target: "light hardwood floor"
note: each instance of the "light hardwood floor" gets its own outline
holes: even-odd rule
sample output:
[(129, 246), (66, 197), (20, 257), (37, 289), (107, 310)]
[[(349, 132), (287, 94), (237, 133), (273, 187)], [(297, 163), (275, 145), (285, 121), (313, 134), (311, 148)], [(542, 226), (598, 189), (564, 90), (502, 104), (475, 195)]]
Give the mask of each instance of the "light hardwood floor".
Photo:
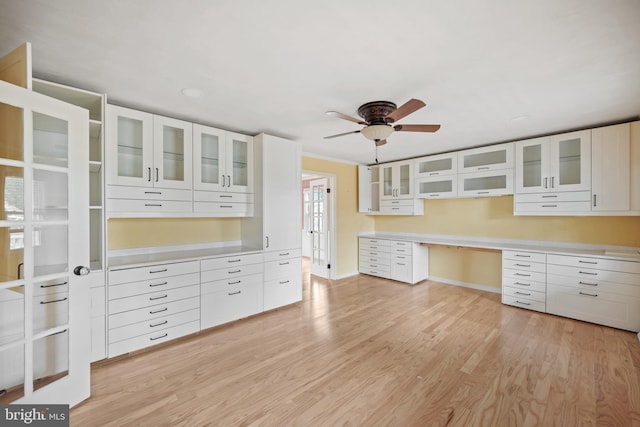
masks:
[(427, 281), (413, 286), (362, 275), (334, 282), (312, 278), (305, 274), (304, 299), (301, 303), (227, 325), (153, 349), (92, 367), (92, 398), (71, 410), (71, 426), (335, 426), (339, 425), (360, 426), (640, 426), (640, 343), (633, 333), (502, 305), (499, 295)]

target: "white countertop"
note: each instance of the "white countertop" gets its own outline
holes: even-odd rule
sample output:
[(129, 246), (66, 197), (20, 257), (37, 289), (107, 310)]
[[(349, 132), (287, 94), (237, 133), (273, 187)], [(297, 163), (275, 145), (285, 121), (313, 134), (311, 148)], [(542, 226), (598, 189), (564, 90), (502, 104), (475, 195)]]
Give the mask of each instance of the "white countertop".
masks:
[(429, 245), (435, 245), (470, 248), (487, 249), (499, 251), (506, 250), (516, 250), (563, 254), (575, 254), (587, 256), (595, 256), (621, 260), (628, 260), (640, 262), (640, 248), (635, 247), (587, 244), (566, 242), (544, 241), (494, 238), (471, 236), (446, 235), (381, 232), (365, 232), (357, 234), (361, 237), (377, 238), (381, 239), (407, 241)]

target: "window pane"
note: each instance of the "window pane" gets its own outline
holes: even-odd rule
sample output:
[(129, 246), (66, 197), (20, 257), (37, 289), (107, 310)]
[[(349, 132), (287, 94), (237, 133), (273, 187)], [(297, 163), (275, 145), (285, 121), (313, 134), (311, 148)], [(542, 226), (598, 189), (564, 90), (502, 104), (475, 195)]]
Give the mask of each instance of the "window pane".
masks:
[(2, 187), (2, 207), (0, 210), (0, 220), (15, 221), (24, 221), (24, 201), (23, 168), (0, 165), (0, 184)]

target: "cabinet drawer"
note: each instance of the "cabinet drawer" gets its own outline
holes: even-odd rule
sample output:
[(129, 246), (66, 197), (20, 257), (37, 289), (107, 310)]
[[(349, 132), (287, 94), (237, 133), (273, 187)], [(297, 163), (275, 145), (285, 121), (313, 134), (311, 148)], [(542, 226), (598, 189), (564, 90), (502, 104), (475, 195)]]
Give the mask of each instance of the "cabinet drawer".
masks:
[(299, 258), (302, 256), (300, 248), (293, 248), (295, 249), (290, 249), (279, 251), (270, 251), (264, 253), (264, 261), (266, 262), (277, 261), (282, 259), (291, 258)]
[(530, 203), (526, 203), (516, 202), (515, 207), (515, 213), (548, 214), (553, 214), (590, 212), (591, 207), (589, 202), (554, 202)]
[(546, 269), (546, 264), (544, 263), (533, 262), (522, 260), (517, 260), (503, 259), (502, 263), (502, 267), (515, 270), (528, 271), (533, 271), (538, 272), (545, 273)]
[[(552, 272), (547, 274), (547, 283), (577, 288), (587, 292), (599, 291), (623, 295), (640, 298), (640, 283), (628, 284), (607, 280), (597, 277), (581, 277), (577, 276), (557, 275), (555, 269)], [(553, 267), (560, 267), (558, 266), (550, 266)]]
[(114, 285), (109, 285), (109, 300), (112, 300), (145, 294), (161, 292), (170, 289), (178, 288), (186, 286), (197, 285), (200, 283), (200, 275), (197, 273), (190, 273), (181, 275), (141, 281)]
[(245, 276), (258, 274), (262, 274), (263, 270), (263, 263), (258, 264), (254, 264), (234, 266), (216, 270), (209, 270), (201, 272), (201, 282), (203, 283), (213, 281), (229, 279), (236, 279)]
[(548, 264), (562, 265), (595, 269), (606, 270), (630, 273), (640, 274), (640, 262), (618, 260), (601, 258), (563, 255), (548, 254)]
[(244, 276), (204, 282), (201, 285), (201, 293), (202, 295), (213, 292), (225, 290), (229, 289), (235, 291), (238, 286), (261, 286), (263, 282), (263, 274), (254, 274), (252, 275)]
[(201, 260), (201, 271), (209, 270), (222, 269), (236, 266), (254, 264), (261, 264), (263, 261), (263, 255), (260, 253), (251, 254), (205, 259)]
[(591, 199), (591, 191), (570, 191), (568, 192), (557, 192), (553, 193), (549, 192), (537, 193), (531, 193), (517, 194), (516, 198), (516, 202), (531, 203), (543, 203), (566, 202), (586, 202), (590, 203)]
[(390, 247), (390, 252), (393, 254), (405, 254), (410, 256), (412, 253), (413, 242), (397, 241), (392, 241)]
[(380, 254), (378, 255), (374, 252), (371, 253), (371, 256), (365, 255), (369, 252), (360, 252), (359, 259), (359, 263), (366, 263), (386, 265), (390, 265), (391, 259), (390, 254)]
[(628, 330), (636, 332), (640, 330), (640, 298), (626, 296), (597, 291), (590, 292), (571, 287), (549, 284), (547, 288), (547, 311), (553, 314)]
[(193, 212), (200, 213), (207, 213), (222, 216), (254, 216), (254, 204), (250, 203), (215, 202), (193, 202)]
[(516, 269), (503, 268), (503, 278), (514, 279), (535, 282), (546, 283), (546, 276), (544, 272), (530, 271), (524, 271)]
[(548, 267), (548, 274), (564, 276), (590, 282), (606, 281), (619, 283), (623, 284), (634, 285), (640, 288), (640, 274), (618, 272), (614, 271), (602, 270), (578, 267), (556, 265), (550, 264)]
[(502, 282), (503, 287), (505, 286), (538, 292), (546, 292), (546, 286), (545, 282), (538, 282), (524, 279), (520, 278), (507, 277), (503, 277)]
[(519, 287), (515, 287), (503, 286), (502, 290), (502, 294), (510, 297), (536, 301), (544, 303), (546, 299), (546, 293), (530, 290), (526, 290)]
[(254, 193), (244, 193), (222, 192), (194, 191), (193, 196), (194, 202), (208, 202), (231, 203), (239, 203), (250, 204), (254, 203)]
[(386, 278), (390, 278), (390, 266), (379, 265), (373, 264), (365, 264), (361, 263), (359, 266), (359, 273), (366, 274)]
[(109, 344), (147, 334), (160, 331), (189, 322), (199, 321), (200, 313), (199, 308), (164, 316), (157, 319), (148, 320), (109, 330)]
[(522, 298), (518, 298), (511, 296), (503, 294), (502, 297), (502, 303), (505, 304), (536, 311), (542, 312), (546, 312), (546, 304), (543, 302)]
[(265, 262), (264, 267), (264, 280), (267, 281), (283, 277), (296, 277), (302, 275), (302, 269), (301, 258), (295, 258), (291, 259), (285, 259), (277, 261)]
[(391, 241), (382, 239), (376, 239), (372, 238), (360, 237), (359, 239), (359, 243), (361, 248), (366, 245), (370, 247), (373, 246), (373, 249), (377, 249), (390, 246)]
[(158, 201), (186, 201), (190, 202), (193, 200), (192, 191), (183, 189), (169, 189), (151, 188), (127, 186), (107, 185), (106, 190), (106, 199), (126, 199), (147, 201), (151, 200)]
[(192, 201), (176, 201), (154, 200), (113, 199), (109, 199), (107, 202), (108, 212), (151, 213), (188, 213), (192, 212)]
[(367, 251), (372, 252), (389, 253), (391, 250), (389, 244), (382, 245), (378, 243), (366, 243), (360, 242), (360, 243), (359, 247), (360, 251)]
[(202, 295), (201, 312), (201, 321), (202, 329), (218, 325), (259, 313), (263, 311), (263, 286), (248, 286), (245, 285), (236, 287), (236, 290), (226, 290), (213, 292), (208, 294)]
[(190, 286), (167, 290), (149, 294), (140, 295), (109, 301), (109, 314), (114, 313), (113, 314), (145, 307), (149, 307), (160, 304), (167, 303), (181, 299), (191, 298), (200, 295), (200, 285), (194, 285)]
[(189, 261), (191, 262), (172, 263), (160, 264), (142, 267), (128, 268), (119, 268), (110, 270), (108, 275), (109, 285), (138, 281), (147, 279), (174, 276), (191, 273), (199, 272), (199, 261)]
[(505, 259), (521, 261), (526, 261), (540, 263), (546, 263), (546, 254), (544, 253), (529, 252), (523, 251), (518, 251), (506, 250), (502, 252), (503, 260)]
[(279, 307), (297, 302), (302, 300), (302, 279), (299, 275), (297, 278), (273, 280), (264, 282), (264, 310), (270, 310)]
[(154, 332), (148, 334), (114, 343), (108, 345), (109, 357), (113, 357), (157, 344), (169, 341), (173, 339), (199, 331), (199, 322), (194, 321), (160, 331)]
[(151, 306), (110, 315), (109, 318), (109, 329), (118, 328), (127, 325), (148, 320), (157, 319), (169, 315), (198, 308), (200, 307), (200, 300), (199, 296)]

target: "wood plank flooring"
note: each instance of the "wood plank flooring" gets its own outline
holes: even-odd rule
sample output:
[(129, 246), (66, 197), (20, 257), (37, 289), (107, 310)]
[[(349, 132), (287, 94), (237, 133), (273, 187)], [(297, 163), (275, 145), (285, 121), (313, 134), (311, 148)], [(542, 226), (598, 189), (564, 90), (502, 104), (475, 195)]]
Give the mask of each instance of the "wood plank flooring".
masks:
[(427, 281), (413, 286), (362, 275), (333, 282), (305, 276), (304, 299), (301, 303), (227, 325), (147, 351), (99, 364), (92, 369), (92, 398), (71, 410), (71, 426), (445, 426), (640, 426), (640, 343), (633, 333), (502, 305), (500, 295)]

